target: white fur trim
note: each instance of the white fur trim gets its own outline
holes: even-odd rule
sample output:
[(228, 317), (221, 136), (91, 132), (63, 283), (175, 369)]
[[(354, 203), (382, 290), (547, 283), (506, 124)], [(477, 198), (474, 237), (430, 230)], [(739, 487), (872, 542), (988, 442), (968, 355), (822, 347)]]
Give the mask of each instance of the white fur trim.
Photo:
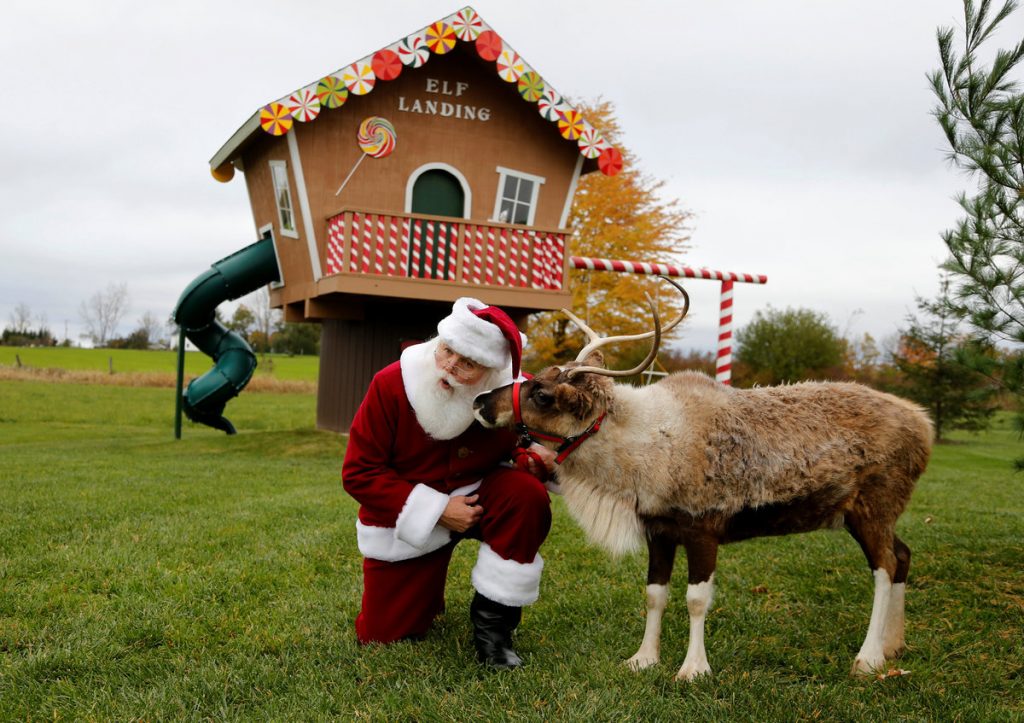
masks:
[(561, 496), (563, 495), (563, 490), (560, 484), (555, 478), (550, 478), (544, 482), (545, 488), (551, 493)]
[(415, 547), (395, 537), (395, 528), (380, 527), (365, 525), (357, 520), (356, 525), (358, 546), (361, 554), (367, 558), (391, 562), (395, 562), (415, 558), (437, 550), (450, 542), (451, 532), (445, 528), (438, 526), (433, 529), (422, 547)]
[(395, 537), (417, 548), (421, 548), (425, 544), (445, 509), (449, 500), (449, 495), (418, 483), (413, 488), (396, 520)]
[(515, 607), (531, 604), (538, 599), (541, 574), (543, 569), (543, 560), (538, 553), (533, 562), (526, 564), (502, 558), (486, 543), (481, 543), (476, 564), (472, 572), (472, 582), (475, 589), (486, 598), (504, 605)]
[[(366, 525), (357, 520), (356, 523), (358, 548), (364, 557), (383, 561), (394, 562), (410, 559), (424, 555), (439, 549), (451, 541), (451, 531), (439, 525), (433, 526), (423, 543), (417, 547), (398, 537), (397, 528), (383, 527)], [(449, 496), (462, 496), (469, 495), (478, 490), (482, 482), (478, 481), (454, 490), (448, 495), (442, 495), (446, 501)], [(407, 499), (406, 507), (410, 503)], [(403, 513), (407, 510), (403, 506)]]
[(438, 335), (452, 350), (489, 368), (502, 370), (511, 366), (511, 356), (509, 352), (508, 343), (498, 326), (473, 314), (471, 310), (487, 308), (486, 304), (474, 298), (462, 297), (455, 301), (451, 314), (440, 321), (437, 326)]

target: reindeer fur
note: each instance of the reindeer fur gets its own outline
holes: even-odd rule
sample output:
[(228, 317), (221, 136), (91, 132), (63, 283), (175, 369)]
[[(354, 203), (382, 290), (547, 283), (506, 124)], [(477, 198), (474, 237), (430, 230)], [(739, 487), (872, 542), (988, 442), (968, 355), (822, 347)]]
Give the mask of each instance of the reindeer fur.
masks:
[[(638, 669), (657, 662), (661, 619), (677, 545), (686, 549), (689, 569), (687, 603), (691, 618), (691, 647), (677, 678), (689, 679), (710, 671), (703, 648), (703, 621), (711, 602), (717, 545), (749, 538), (845, 526), (861, 545), (876, 579), (876, 595), (868, 636), (854, 664), (854, 672), (873, 672), (903, 648), (903, 596), (910, 551), (894, 534), (894, 527), (927, 463), (932, 439), (932, 425), (920, 408), (897, 397), (853, 383), (807, 383), (747, 390), (733, 389), (694, 371), (674, 374), (653, 385), (639, 388), (613, 383), (608, 377), (588, 372), (572, 375), (574, 364), (546, 369), (521, 387), (522, 419), (530, 429), (563, 436), (579, 435), (601, 412), (608, 411), (600, 430), (567, 456), (557, 473), (569, 510), (591, 540), (616, 554), (636, 550), (646, 541), (649, 550), (648, 625), (641, 650), (629, 662)], [(477, 397), (477, 418), (487, 426), (512, 426), (511, 386)], [(598, 351), (582, 362), (593, 367), (603, 363)]]

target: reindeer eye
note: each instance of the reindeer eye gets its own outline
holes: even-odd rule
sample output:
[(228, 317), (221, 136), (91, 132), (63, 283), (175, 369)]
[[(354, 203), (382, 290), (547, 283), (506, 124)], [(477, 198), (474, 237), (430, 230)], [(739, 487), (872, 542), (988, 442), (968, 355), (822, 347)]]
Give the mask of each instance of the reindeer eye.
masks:
[(540, 407), (549, 407), (553, 402), (553, 395), (552, 395), (540, 388), (536, 388), (531, 396), (534, 403)]

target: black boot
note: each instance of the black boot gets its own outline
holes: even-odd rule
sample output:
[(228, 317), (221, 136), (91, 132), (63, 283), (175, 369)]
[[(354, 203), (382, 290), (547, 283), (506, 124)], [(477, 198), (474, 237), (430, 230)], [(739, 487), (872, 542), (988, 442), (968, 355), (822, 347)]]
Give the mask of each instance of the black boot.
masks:
[(471, 603), (470, 614), (474, 629), (474, 642), (479, 662), (498, 669), (512, 669), (520, 666), (524, 663), (512, 647), (512, 633), (521, 620), (521, 608), (505, 606), (476, 593)]

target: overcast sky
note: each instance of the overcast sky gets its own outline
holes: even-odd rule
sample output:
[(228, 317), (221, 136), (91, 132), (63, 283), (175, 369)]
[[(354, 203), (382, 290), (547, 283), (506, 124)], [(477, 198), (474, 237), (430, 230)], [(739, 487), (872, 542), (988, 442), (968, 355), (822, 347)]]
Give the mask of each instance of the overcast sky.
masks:
[[(688, 265), (769, 275), (767, 286), (736, 285), (736, 326), (766, 307), (806, 307), (826, 313), (841, 333), (890, 338), (914, 306), (914, 294), (934, 295), (944, 248), (939, 235), (960, 216), (953, 198), (969, 181), (946, 163), (944, 139), (930, 113), (934, 103), (925, 75), (937, 66), (936, 26), (962, 24), (961, 0), (772, 0), (570, 3), (480, 0), (472, 7), (560, 93), (580, 98), (606, 97), (615, 104), (624, 137), (645, 173), (666, 182), (664, 193), (695, 214)], [(111, 283), (127, 282), (132, 306), (118, 331), (127, 334), (146, 311), (166, 318), (186, 284), (214, 262), (257, 238), (242, 178), (223, 185), (210, 178), (208, 160), (257, 108), (463, 7), (455, 2), (408, 0), (378, 3), (180, 0), (174, 4), (108, 0), (42, 1), (6, 6), (0, 32), (0, 84), (7, 99), (0, 136), (0, 325), (6, 324), (16, 303), (27, 303), (59, 337), (80, 335), (79, 303)], [(714, 348), (719, 284), (696, 280), (688, 285), (695, 304), (684, 344), (708, 352)], [(1024, 10), (1013, 16), (997, 40), (1004, 47), (1024, 36)]]

